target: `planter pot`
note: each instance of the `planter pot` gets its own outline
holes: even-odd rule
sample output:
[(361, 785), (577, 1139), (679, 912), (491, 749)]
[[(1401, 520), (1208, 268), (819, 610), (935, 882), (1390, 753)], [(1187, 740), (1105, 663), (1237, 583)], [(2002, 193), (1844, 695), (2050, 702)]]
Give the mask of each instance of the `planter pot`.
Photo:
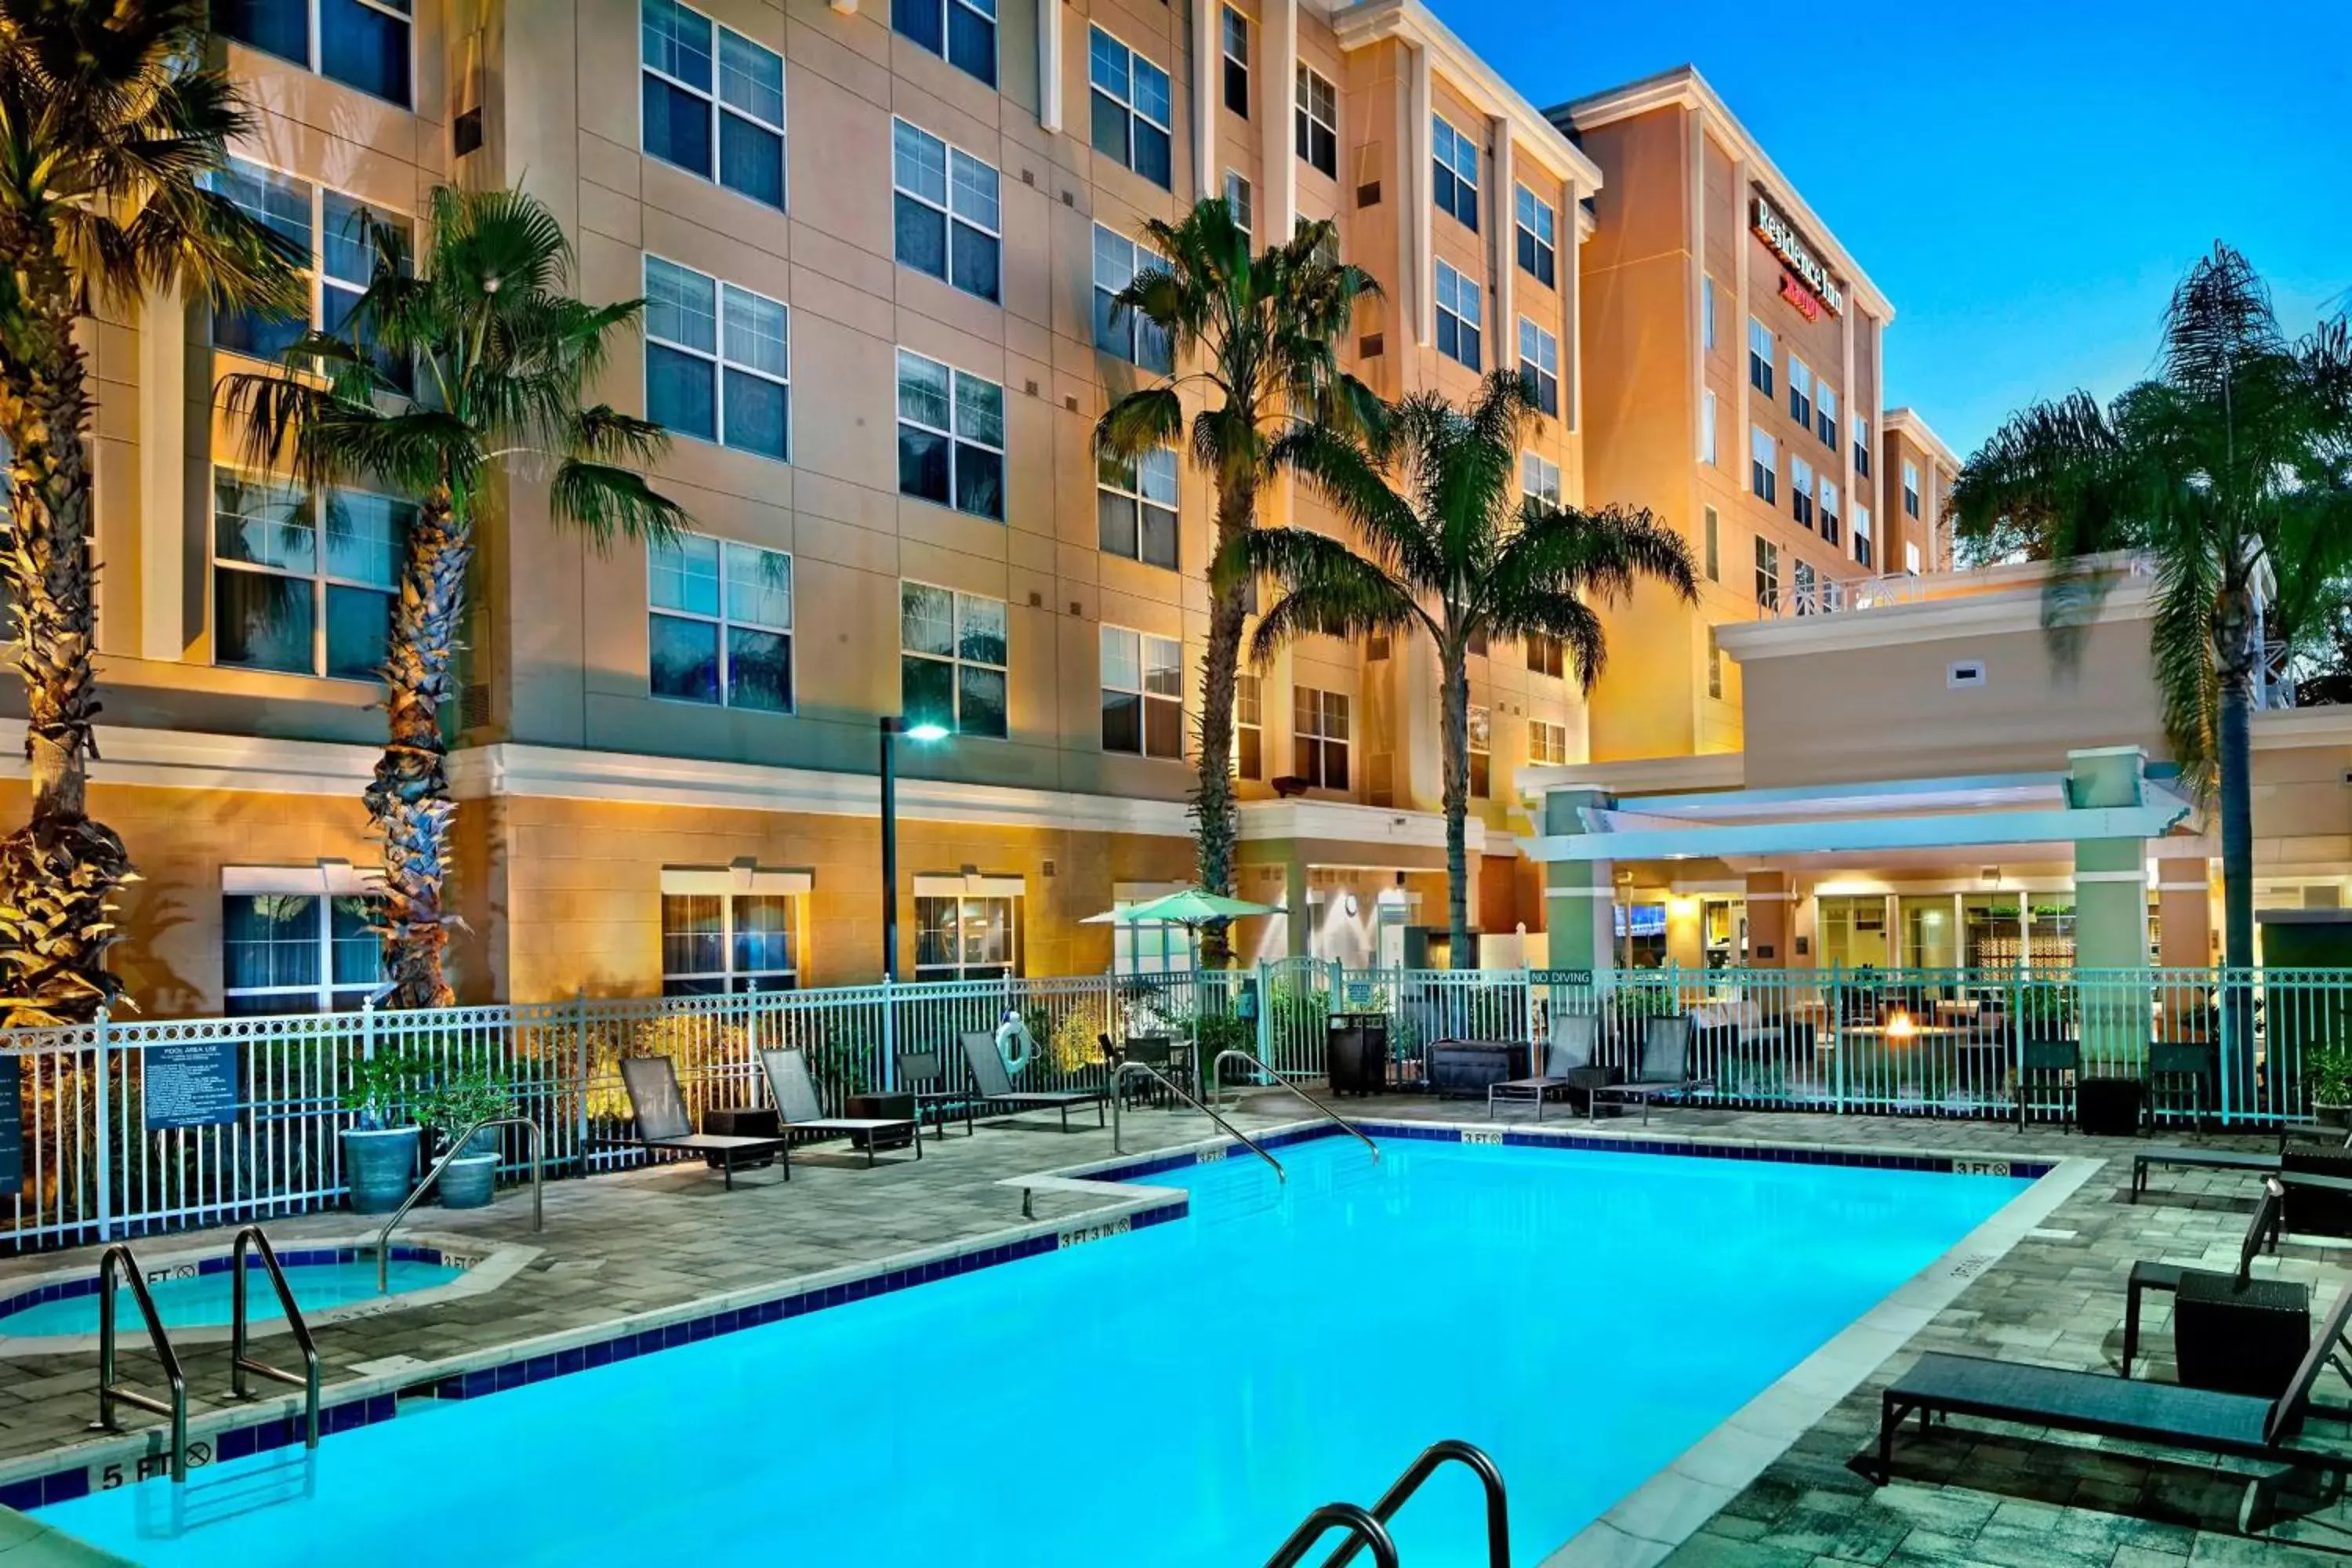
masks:
[(461, 1155), (443, 1167), (437, 1184), (440, 1205), (446, 1209), (465, 1209), (487, 1206), (492, 1200), (498, 1156), (494, 1153)]
[[(469, 1141), (460, 1158), (467, 1158), (487, 1155), (496, 1155), (500, 1152), (499, 1129), (494, 1127), (480, 1130)], [(446, 1151), (446, 1131), (436, 1131), (433, 1145), (435, 1157)]]
[(2315, 1102), (2313, 1109), (2317, 1121), (2324, 1126), (2338, 1130), (2352, 1128), (2352, 1104), (2333, 1104)]
[(349, 1206), (354, 1213), (386, 1214), (398, 1207), (414, 1187), (420, 1129), (412, 1126), (381, 1131), (345, 1130), (341, 1134), (344, 1171), (349, 1188)]

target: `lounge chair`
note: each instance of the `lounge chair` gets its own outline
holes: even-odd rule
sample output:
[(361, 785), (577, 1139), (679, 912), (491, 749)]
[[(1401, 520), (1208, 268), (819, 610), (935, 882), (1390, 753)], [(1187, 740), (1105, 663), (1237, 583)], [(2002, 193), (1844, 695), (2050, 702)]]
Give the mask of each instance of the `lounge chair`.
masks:
[(1653, 1100), (1661, 1098), (1681, 1098), (1704, 1082), (1691, 1076), (1688, 1067), (1693, 1031), (1691, 1019), (1685, 1014), (1647, 1019), (1637, 1076), (1623, 1082), (1593, 1089), (1588, 1098), (1589, 1114), (1595, 1119), (1602, 1103), (1623, 1105), (1638, 1103), (1646, 1127)]
[(975, 1131), (974, 1097), (946, 1083), (943, 1056), (935, 1050), (900, 1052), (896, 1059), (898, 1088), (914, 1100), (919, 1121), (927, 1121), (933, 1127), (936, 1139), (944, 1140), (946, 1124), (951, 1117), (961, 1116), (969, 1137)]
[(2251, 1172), (2266, 1175), (2298, 1167), (2311, 1173), (2337, 1176), (2352, 1174), (2352, 1160), (2346, 1159), (2344, 1151), (2352, 1150), (2352, 1137), (2339, 1148), (2320, 1142), (2277, 1152), (2244, 1152), (2186, 1146), (2158, 1146), (2134, 1153), (2129, 1195), (2133, 1203), (2147, 1190), (2149, 1172), (2156, 1167), (2189, 1168)]
[[(2280, 1237), (2286, 1189), (2276, 1177), (2265, 1177), (2263, 1196), (2248, 1226), (2234, 1273), (2152, 1260), (2136, 1261), (2128, 1276), (2121, 1373), (2128, 1379), (2137, 1352), (2143, 1297), (2150, 1291), (2186, 1293), (2174, 1318), (2174, 1338), (2181, 1381), (2195, 1386), (2231, 1388), (2246, 1383), (2243, 1392), (2274, 1393), (2299, 1359), (2309, 1334), (2309, 1292), (2299, 1283), (2252, 1279), (2252, 1265), (2266, 1243), (2274, 1249)], [(2291, 1334), (2293, 1351), (2279, 1348)]]
[(1060, 1110), (1063, 1131), (1069, 1131), (1068, 1118), (1071, 1106), (1092, 1103), (1097, 1111), (1098, 1125), (1105, 1125), (1107, 1092), (1101, 1089), (1015, 1091), (992, 1032), (971, 1032), (960, 1037), (982, 1110), (1002, 1108), (1009, 1110), (1052, 1108)]
[(1895, 1431), (1906, 1416), (1916, 1413), (1924, 1436), (1933, 1416), (1959, 1415), (2119, 1438), (2162, 1447), (2250, 1459), (2297, 1468), (2352, 1474), (2352, 1451), (2326, 1451), (2294, 1444), (2321, 1371), (2352, 1346), (2346, 1339), (2347, 1321), (2352, 1321), (2352, 1288), (2346, 1289), (2308, 1348), (2284, 1391), (2274, 1399), (1949, 1353), (1929, 1352), (1884, 1391), (1874, 1481), (1889, 1483)]
[(877, 1145), (885, 1138), (902, 1133), (912, 1142), (918, 1161), (922, 1154), (919, 1122), (914, 1118), (848, 1118), (824, 1116), (803, 1052), (795, 1048), (767, 1048), (761, 1051), (762, 1065), (787, 1138), (795, 1133), (841, 1133), (862, 1144), (869, 1169), (875, 1163)]
[(688, 1112), (672, 1060), (665, 1056), (624, 1057), (619, 1065), (636, 1131), (636, 1142), (647, 1150), (699, 1154), (710, 1167), (722, 1171), (727, 1190), (731, 1190), (732, 1177), (739, 1165), (756, 1167), (782, 1161), (785, 1181), (790, 1179), (789, 1142), (780, 1138), (697, 1133)]
[(1595, 1086), (1590, 1073), (1597, 1046), (1600, 1019), (1591, 1015), (1562, 1015), (1553, 1019), (1543, 1070), (1539, 1076), (1498, 1081), (1488, 1086), (1488, 1117), (1492, 1121), (1497, 1102), (1531, 1100), (1535, 1107), (1535, 1121), (1541, 1122), (1544, 1102), (1555, 1094), (1564, 1098), (1579, 1089), (1588, 1092)]

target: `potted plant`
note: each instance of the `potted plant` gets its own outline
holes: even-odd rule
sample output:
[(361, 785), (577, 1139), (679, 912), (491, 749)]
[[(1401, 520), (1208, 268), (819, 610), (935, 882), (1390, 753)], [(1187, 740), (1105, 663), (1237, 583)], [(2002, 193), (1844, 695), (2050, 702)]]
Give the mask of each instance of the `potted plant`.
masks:
[(389, 1213), (406, 1198), (414, 1183), (420, 1131), (415, 1116), (419, 1076), (415, 1061), (402, 1052), (387, 1051), (351, 1062), (340, 1103), (354, 1115), (354, 1124), (341, 1131), (342, 1162), (352, 1211), (365, 1214)]
[[(443, 1146), (478, 1121), (504, 1116), (512, 1109), (507, 1082), (487, 1070), (478, 1069), (442, 1077), (424, 1096), (420, 1109), (423, 1121), (435, 1129)], [(499, 1149), (499, 1130), (485, 1127), (469, 1137), (466, 1148), (442, 1167), (437, 1185), (441, 1205), (451, 1209), (482, 1207), (491, 1203)]]
[(2323, 1125), (2341, 1129), (2352, 1126), (2352, 1046), (2330, 1044), (2315, 1050), (2307, 1061), (2307, 1071), (2313, 1110)]

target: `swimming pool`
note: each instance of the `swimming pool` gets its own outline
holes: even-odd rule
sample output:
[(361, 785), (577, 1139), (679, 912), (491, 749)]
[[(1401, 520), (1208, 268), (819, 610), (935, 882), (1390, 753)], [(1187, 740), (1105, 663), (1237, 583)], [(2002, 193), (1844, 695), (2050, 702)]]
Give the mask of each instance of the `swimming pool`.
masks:
[[(1393, 1142), (1377, 1168), (1352, 1140), (1328, 1139), (1284, 1150), (1288, 1187), (1240, 1156), (1148, 1179), (1193, 1189), (1188, 1219), (376, 1424), (331, 1438), (316, 1454), (282, 1450), (202, 1468), (185, 1489), (155, 1483), (102, 1492), (42, 1510), (59, 1528), (146, 1564), (411, 1563), (421, 1524), (447, 1563), (572, 1564), (685, 1552), (878, 1564), (1018, 1563), (1026, 1568), (1183, 1568), (1262, 1561), (1315, 1503), (1371, 1498), (1431, 1440), (1462, 1436), (1488, 1449), (1512, 1488), (1515, 1560), (1532, 1565), (2017, 1194), (2021, 1180), (1833, 1166)], [(1435, 1479), (1396, 1522), (1399, 1548), (1417, 1568), (1481, 1560), (1475, 1483), (1457, 1472)]]
[[(0, 1340), (93, 1335), (99, 1331), (99, 1295), (95, 1276), (88, 1275), (0, 1298)], [(288, 1251), (279, 1259), (298, 1304), (308, 1318), (380, 1296), (373, 1252), (346, 1248)], [(221, 1257), (154, 1270), (148, 1282), (151, 1295), (166, 1325), (173, 1329), (227, 1325), (231, 1322), (233, 1279), (227, 1258)], [(462, 1278), (465, 1269), (444, 1261), (437, 1249), (394, 1246), (388, 1270), (388, 1293), (395, 1296), (446, 1285)], [(257, 1258), (250, 1259), (249, 1316), (256, 1322), (278, 1321), (284, 1312)], [(127, 1286), (117, 1286), (118, 1320), (133, 1335), (140, 1334), (138, 1311)]]

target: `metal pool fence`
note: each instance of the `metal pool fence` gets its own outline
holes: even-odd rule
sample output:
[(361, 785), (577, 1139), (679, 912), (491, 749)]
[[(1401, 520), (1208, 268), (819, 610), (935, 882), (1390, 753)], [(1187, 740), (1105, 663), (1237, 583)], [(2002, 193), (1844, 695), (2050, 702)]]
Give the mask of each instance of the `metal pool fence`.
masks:
[[(902, 1052), (937, 1052), (950, 1084), (968, 1081), (959, 1037), (1018, 1013), (1038, 1047), (1023, 1087), (1102, 1085), (1098, 1036), (1196, 1037), (1203, 1065), (1223, 1048), (1248, 1049), (1279, 1075), (1318, 1076), (1333, 1013), (1384, 1016), (1394, 1078), (1417, 1081), (1429, 1044), (1450, 1037), (1530, 1042), (1538, 1061), (1556, 1017), (1598, 1017), (1601, 1060), (1635, 1071), (1648, 1018), (1687, 1015), (1699, 1100), (1725, 1106), (2005, 1118), (2057, 1108), (2083, 1078), (2137, 1079), (2158, 1120), (2272, 1127), (2309, 1116), (2315, 1072), (2352, 1047), (2352, 977), (2332, 971), (1776, 971), (1350, 970), (1295, 958), (1246, 971), (980, 980), (750, 994), (128, 1023), (0, 1034), (0, 1093), (17, 1092), (22, 1182), (0, 1198), (0, 1252), (53, 1248), (183, 1226), (272, 1217), (338, 1203), (343, 1188), (339, 1133), (352, 1123), (341, 1100), (355, 1062), (399, 1051), (430, 1078), (479, 1068), (506, 1080), (519, 1112), (541, 1123), (551, 1168), (583, 1173), (636, 1165), (616, 1063), (629, 1054), (670, 1056), (694, 1110), (762, 1103), (758, 1050), (780, 1045), (805, 1048), (831, 1111), (848, 1095), (894, 1087)], [(209, 1106), (185, 1106), (190, 1061), (215, 1086)]]

